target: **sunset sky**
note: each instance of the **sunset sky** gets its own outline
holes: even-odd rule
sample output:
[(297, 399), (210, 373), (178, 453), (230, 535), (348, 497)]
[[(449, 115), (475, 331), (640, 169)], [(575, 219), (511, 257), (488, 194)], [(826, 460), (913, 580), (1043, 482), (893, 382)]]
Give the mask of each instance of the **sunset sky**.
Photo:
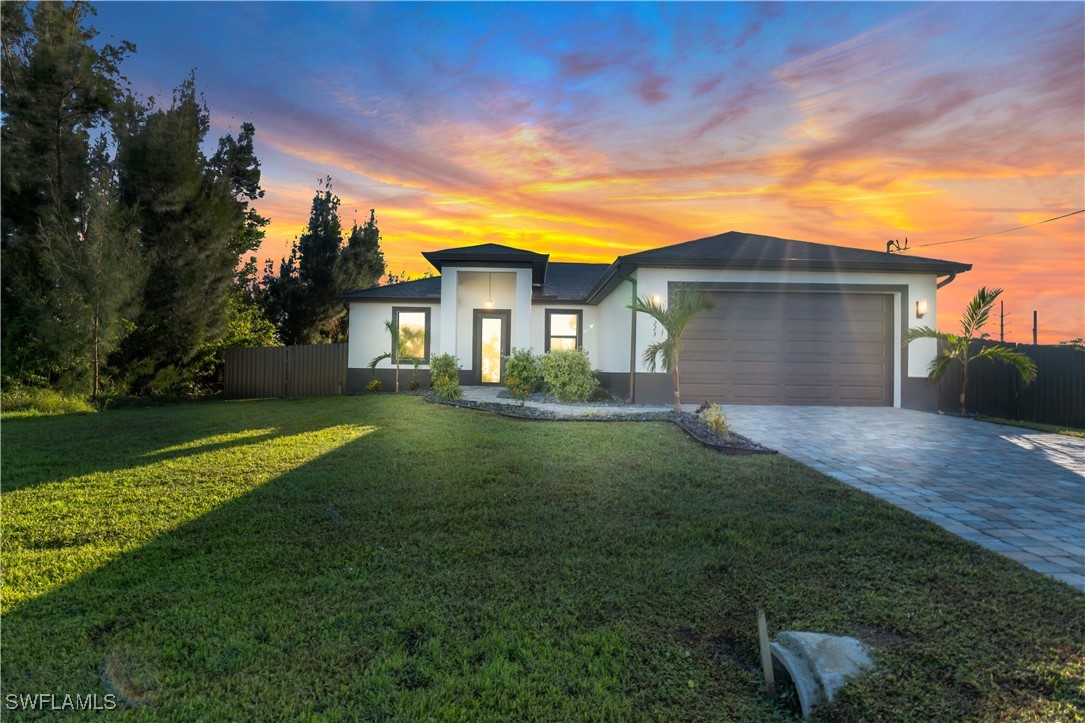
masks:
[(213, 137), (253, 122), (267, 195), (256, 207), (273, 221), (258, 257), (280, 259), (305, 224), (318, 178), (331, 174), (347, 225), (375, 207), (390, 270), (419, 274), (427, 267), (420, 251), (490, 242), (550, 253), (553, 261), (612, 261), (617, 255), (734, 230), (882, 251), (888, 238), (909, 239), (914, 254), (972, 263), (975, 268), (939, 292), (938, 325), (950, 331), (966, 301), (980, 285), (1002, 287), (1011, 322), (1006, 340), (1031, 341), (1031, 312), (1038, 309), (1041, 344), (1085, 336), (1085, 214), (998, 236), (922, 249), (917, 247), (995, 232), (1085, 209), (1085, 5), (1078, 3), (605, 4), (99, 3), (95, 24), (105, 40), (132, 40), (139, 49), (121, 68), (136, 92), (164, 100), (194, 67), (211, 113)]

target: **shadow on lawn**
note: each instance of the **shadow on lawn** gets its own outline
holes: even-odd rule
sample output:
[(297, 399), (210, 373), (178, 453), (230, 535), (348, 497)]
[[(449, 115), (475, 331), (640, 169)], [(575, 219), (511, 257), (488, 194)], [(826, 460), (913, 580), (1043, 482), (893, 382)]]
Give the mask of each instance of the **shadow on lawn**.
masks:
[[(4, 693), (104, 694), (111, 691), (174, 717), (209, 713), (198, 693), (215, 699), (224, 715), (233, 697), (264, 693), (272, 705), (259, 716), (282, 714), (292, 700), (317, 700), (321, 676), (368, 657), (348, 636), (348, 628), (325, 624), (355, 607), (350, 601), (369, 595), (373, 581), (359, 577), (374, 561), (375, 538), (363, 528), (379, 524), (379, 508), (363, 508), (350, 502), (352, 494), (379, 501), (380, 491), (360, 489), (348, 478), (330, 479), (327, 470), (348, 468), (373, 458), (378, 430), (321, 456), (81, 577), (70, 584), (4, 613)], [(316, 675), (292, 679), (299, 669)], [(293, 425), (286, 424), (278, 433), (287, 434)], [(279, 689), (273, 693), (260, 690), (265, 686)]]
[[(111, 472), (217, 450), (246, 445), (312, 430), (314, 421), (309, 417), (298, 419), (288, 415), (267, 419), (260, 401), (243, 404), (222, 404), (214, 407), (208, 403), (187, 406), (113, 410), (93, 415), (74, 415), (7, 420), (3, 422), (3, 470), (2, 489), (4, 493), (99, 472)], [(210, 409), (217, 412), (212, 423), (192, 424), (189, 420), (208, 414)], [(309, 406), (302, 401), (298, 408)]]

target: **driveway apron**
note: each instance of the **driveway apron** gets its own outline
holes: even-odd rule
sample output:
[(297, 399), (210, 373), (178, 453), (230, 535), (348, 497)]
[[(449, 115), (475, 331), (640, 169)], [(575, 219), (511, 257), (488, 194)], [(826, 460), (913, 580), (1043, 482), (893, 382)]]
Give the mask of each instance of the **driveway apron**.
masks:
[(1085, 439), (922, 412), (891, 408), (758, 406), (728, 405), (725, 409), (732, 429), (837, 479), (916, 514), (961, 537), (1085, 591)]

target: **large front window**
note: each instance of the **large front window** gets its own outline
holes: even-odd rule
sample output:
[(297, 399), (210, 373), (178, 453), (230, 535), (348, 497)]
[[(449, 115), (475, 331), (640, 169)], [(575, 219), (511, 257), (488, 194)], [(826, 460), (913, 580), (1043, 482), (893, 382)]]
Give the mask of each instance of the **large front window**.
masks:
[(397, 331), (399, 339), (399, 348), (393, 350), (393, 361), (397, 360), (425, 363), (429, 362), (430, 334), (430, 308), (393, 307), (393, 324)]
[(545, 351), (574, 350), (582, 347), (582, 310), (546, 310), (546, 328)]

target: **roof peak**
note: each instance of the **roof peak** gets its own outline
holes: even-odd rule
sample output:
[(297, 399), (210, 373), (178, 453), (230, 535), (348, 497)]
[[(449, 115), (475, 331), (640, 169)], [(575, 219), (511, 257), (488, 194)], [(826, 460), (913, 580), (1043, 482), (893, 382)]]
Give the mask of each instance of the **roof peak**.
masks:
[(427, 257), (432, 256), (450, 257), (464, 255), (487, 254), (500, 254), (548, 257), (549, 255), (496, 243), (485, 243), (468, 246), (454, 247), (422, 253)]
[(737, 262), (746, 261), (762, 263), (787, 261), (826, 262), (834, 265), (871, 263), (881, 266), (889, 265), (902, 267), (923, 264), (941, 265), (966, 270), (970, 265), (932, 258), (898, 254), (888, 254), (883, 251), (742, 232), (733, 230), (724, 233), (646, 250), (622, 256), (619, 261), (633, 264), (663, 260), (718, 261), (733, 265)]
[(539, 286), (544, 282), (549, 255), (492, 243), (487, 243), (466, 247), (455, 247), (442, 250), (426, 252), (422, 254), (438, 271), (442, 271), (445, 264), (456, 266), (496, 266), (513, 265), (520, 267), (527, 265), (532, 268), (532, 283)]

